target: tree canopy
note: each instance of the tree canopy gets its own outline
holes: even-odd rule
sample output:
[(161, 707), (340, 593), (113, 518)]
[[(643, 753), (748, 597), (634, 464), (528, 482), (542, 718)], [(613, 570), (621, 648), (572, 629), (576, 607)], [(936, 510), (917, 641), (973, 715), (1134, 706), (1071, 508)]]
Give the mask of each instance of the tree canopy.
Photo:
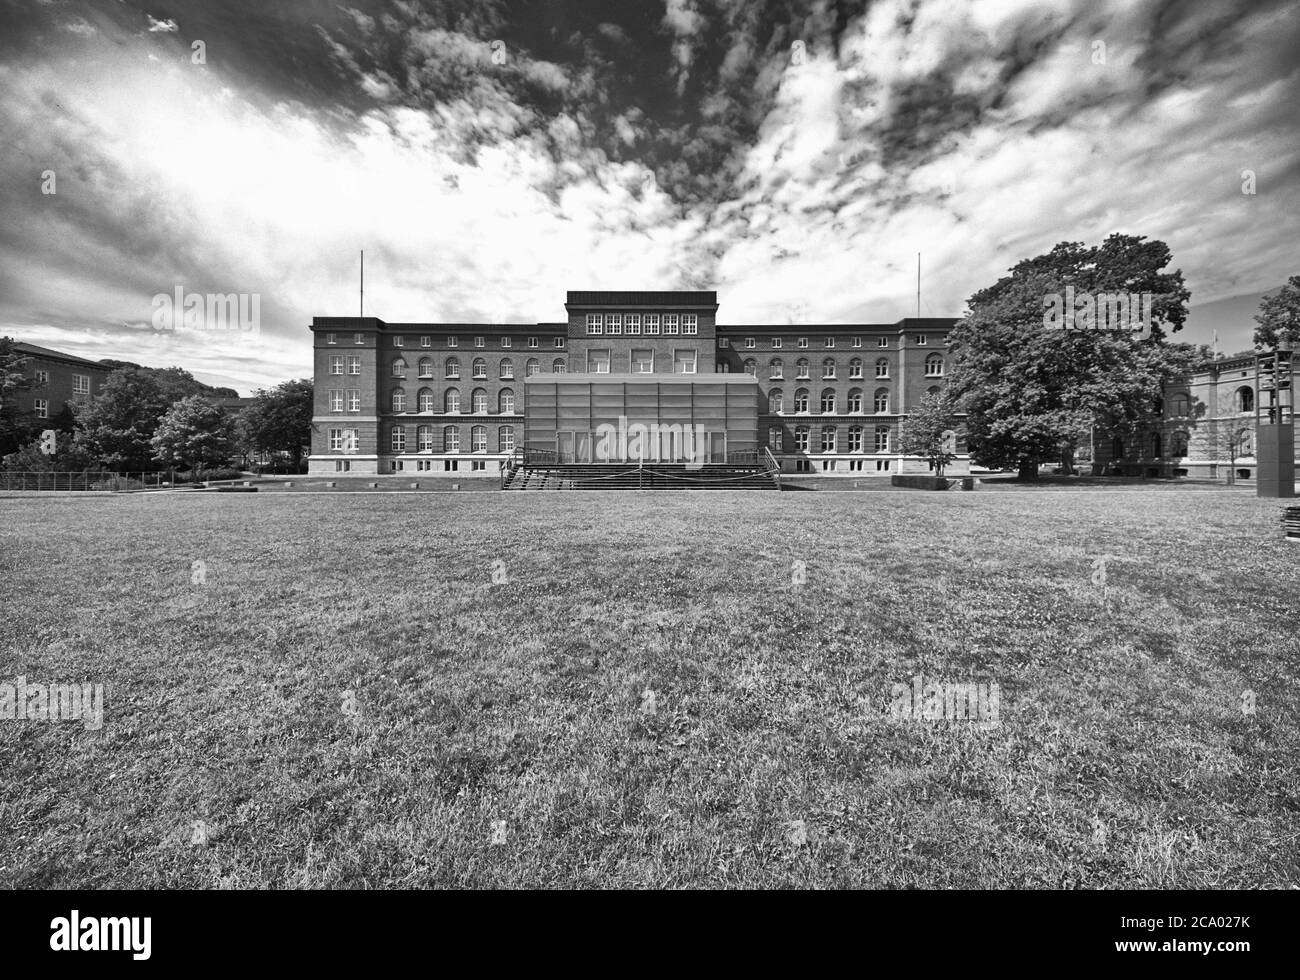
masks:
[(1260, 311), (1254, 317), (1258, 324), (1254, 333), (1254, 343), (1258, 349), (1274, 349), (1281, 343), (1300, 343), (1300, 275), (1291, 276), (1286, 285), (1272, 295), (1264, 298), (1260, 305)]

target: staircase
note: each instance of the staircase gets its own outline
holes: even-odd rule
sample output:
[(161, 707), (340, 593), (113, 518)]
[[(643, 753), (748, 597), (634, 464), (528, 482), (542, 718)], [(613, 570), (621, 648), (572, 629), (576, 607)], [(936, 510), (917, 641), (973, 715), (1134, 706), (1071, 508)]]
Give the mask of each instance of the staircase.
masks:
[(706, 490), (711, 489), (780, 490), (779, 466), (769, 452), (764, 451), (767, 457), (753, 453), (746, 454), (752, 461), (706, 464), (690, 470), (684, 463), (657, 463), (641, 465), (622, 463), (584, 464), (561, 463), (549, 460), (525, 461), (512, 460), (503, 477), (502, 490)]

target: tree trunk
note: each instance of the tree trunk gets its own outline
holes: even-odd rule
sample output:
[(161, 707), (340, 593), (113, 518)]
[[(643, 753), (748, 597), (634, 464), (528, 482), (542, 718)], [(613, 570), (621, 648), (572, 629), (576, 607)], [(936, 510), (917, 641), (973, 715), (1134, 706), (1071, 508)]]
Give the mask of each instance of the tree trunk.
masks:
[(1021, 481), (1038, 481), (1038, 467), (1035, 461), (1022, 458), (1019, 463), (1018, 475), (1017, 479)]

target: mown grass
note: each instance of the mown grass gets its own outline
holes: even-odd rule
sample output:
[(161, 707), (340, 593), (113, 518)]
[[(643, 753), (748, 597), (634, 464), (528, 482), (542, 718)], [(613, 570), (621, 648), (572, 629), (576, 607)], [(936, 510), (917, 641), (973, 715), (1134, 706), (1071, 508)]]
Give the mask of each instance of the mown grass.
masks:
[[(825, 886), (906, 887), (1289, 887), (1299, 883), (1297, 547), (1281, 540), (1278, 505), (1238, 493), (1142, 494), (490, 494), (422, 496), (168, 495), (0, 500), (0, 681), (104, 683), (105, 724), (0, 721), (0, 885), (23, 887)], [(921, 673), (930, 679), (997, 681), (1002, 691), (1000, 725), (882, 720), (891, 685)], [(1093, 582), (1093, 557), (1111, 553), (1105, 593)], [(806, 562), (807, 583), (793, 584), (793, 561)], [(1255, 714), (1243, 713), (1244, 691), (1255, 692)]]

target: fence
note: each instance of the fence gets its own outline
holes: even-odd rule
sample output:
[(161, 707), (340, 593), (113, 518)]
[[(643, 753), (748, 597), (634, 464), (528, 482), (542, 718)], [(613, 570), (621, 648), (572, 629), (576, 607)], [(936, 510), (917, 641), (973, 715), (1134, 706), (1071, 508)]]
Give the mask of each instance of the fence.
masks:
[(175, 474), (173, 470), (143, 473), (118, 473), (100, 470), (84, 470), (80, 471), (0, 471), (0, 490), (61, 491), (111, 491), (161, 489), (175, 486)]

